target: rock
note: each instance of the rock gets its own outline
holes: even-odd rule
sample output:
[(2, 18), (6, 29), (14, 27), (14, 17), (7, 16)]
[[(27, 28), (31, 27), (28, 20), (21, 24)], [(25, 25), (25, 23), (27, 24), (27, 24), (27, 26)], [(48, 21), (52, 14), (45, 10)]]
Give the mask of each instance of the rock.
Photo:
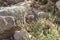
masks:
[(16, 27), (18, 26), (16, 25), (14, 17), (10, 16), (0, 16), (0, 39), (4, 39), (9, 38), (14, 34), (15, 28)]
[[(25, 3), (24, 2), (22, 3), (18, 6), (14, 6), (8, 7), (0, 7), (0, 15), (3, 16), (13, 16), (14, 15), (15, 16), (19, 14), (17, 13), (22, 14), (20, 13), (24, 14), (25, 14), (26, 11), (27, 13), (27, 11), (30, 7), (29, 5), (31, 4)], [(27, 9), (27, 8), (28, 8), (28, 9)], [(23, 13), (23, 12), (24, 12), (24, 13)]]
[[(11, 7), (0, 7), (0, 39), (2, 40), (3, 39), (5, 40), (5, 39), (8, 40), (8, 38), (10, 38), (14, 34), (15, 31), (15, 27), (17, 27), (15, 21), (16, 20), (16, 22), (17, 22), (17, 20), (20, 20), (18, 21), (20, 24), (19, 25), (22, 26), (20, 25), (21, 23), (24, 23), (25, 22), (25, 18), (27, 14), (30, 14), (28, 12), (31, 12), (29, 11), (31, 7), (30, 7), (30, 3), (22, 3), (21, 5), (18, 6), (15, 5), (15, 6), (11, 6)], [(22, 35), (22, 37), (21, 38), (27, 34), (25, 32), (21, 32), (21, 34), (17, 33), (17, 36), (19, 36)], [(34, 13), (35, 11), (34, 12), (31, 10), (34, 17), (36, 18), (35, 15), (36, 13)], [(14, 38), (18, 40), (19, 38), (18, 39), (16, 38)], [(16, 37), (16, 36), (13, 36)], [(18, 24), (18, 23), (17, 23)], [(15, 34), (16, 35), (16, 34)], [(18, 35), (19, 34), (19, 35)]]
[(20, 5), (22, 6), (17, 6), (5, 7), (1, 7), (0, 14), (0, 16), (11, 16), (16, 17), (14, 18), (21, 21), (19, 22), (23, 22), (24, 21), (24, 17), (26, 13), (27, 15), (27, 9), (28, 11), (27, 7)]
[(56, 2), (56, 5), (60, 12), (60, 0)]
[[(30, 6), (31, 4), (27, 2), (23, 2), (23, 3), (18, 6), (19, 5), (15, 6), (17, 5), (9, 7), (0, 7), (0, 16), (12, 16), (16, 18), (14, 19), (20, 20), (19, 24), (21, 24), (21, 22), (24, 23), (26, 23), (25, 19), (26, 15), (30, 14), (27, 12), (30, 12), (31, 13), (32, 11), (32, 16), (33, 15), (35, 19), (38, 17), (34, 16), (38, 14), (34, 12), (36, 11), (33, 11), (33, 10)], [(31, 11), (31, 12), (29, 10), (32, 9)]]
[(28, 32), (24, 31), (15, 31), (14, 38), (16, 40), (25, 40), (23, 39), (28, 37)]
[(28, 39), (32, 40), (36, 40), (37, 39), (26, 31), (25, 30), (21, 30), (19, 31), (15, 31), (14, 36), (14, 40), (30, 40)]

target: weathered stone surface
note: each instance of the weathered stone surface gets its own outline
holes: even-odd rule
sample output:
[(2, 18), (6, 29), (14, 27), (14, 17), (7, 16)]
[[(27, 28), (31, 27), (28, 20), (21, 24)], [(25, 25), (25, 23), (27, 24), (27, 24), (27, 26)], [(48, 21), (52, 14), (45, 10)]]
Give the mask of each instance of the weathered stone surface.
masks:
[(13, 6), (9, 7), (3, 7), (0, 11), (0, 16), (11, 16), (16, 17), (14, 18), (18, 20), (19, 18), (20, 22), (23, 22), (24, 20), (25, 14), (27, 14), (27, 9), (28, 11), (27, 7), (23, 6)]
[(23, 39), (28, 37), (28, 32), (24, 31), (15, 31), (14, 38), (16, 40), (25, 40)]
[(60, 0), (56, 2), (56, 5), (59, 10), (60, 10)]
[[(19, 14), (23, 13), (24, 15), (25, 11), (26, 13), (29, 8), (30, 8), (30, 4), (25, 2), (20, 3), (22, 4), (18, 3), (21, 4), (19, 6), (15, 6), (5, 7), (0, 7), (0, 13), (1, 17), (2, 15), (6, 16), (4, 15), (8, 16), (6, 15), (10, 16), (13, 15), (17, 15), (19, 12)], [(10, 14), (11, 15), (9, 15), (9, 14)]]
[[(25, 19), (28, 19), (29, 22), (33, 22), (31, 20), (35, 21), (36, 20), (37, 20), (40, 15), (39, 15), (37, 10), (29, 6), (31, 5), (31, 4), (27, 2), (28, 3), (22, 3), (22, 4), (9, 7), (0, 7), (0, 33), (1, 31), (0, 35), (0, 39), (7, 40), (11, 40), (10, 39), (10, 37), (14, 34), (14, 39), (17, 40), (23, 40), (24, 38), (24, 37), (28, 36), (28, 33), (24, 31), (19, 31), (21, 32), (15, 31), (14, 27), (15, 29), (16, 25), (15, 20), (20, 20), (17, 22), (20, 22), (16, 24), (20, 24), (18, 26), (20, 25), (21, 27), (20, 23), (25, 23), (26, 20)], [(33, 40), (35, 38), (31, 39)], [(43, 14), (44, 14), (44, 13), (43, 12)], [(26, 17), (27, 17), (28, 18), (26, 18)], [(14, 33), (14, 32), (15, 32), (16, 33)], [(6, 38), (7, 39), (5, 39), (5, 38)], [(9, 39), (8, 39), (8, 38), (9, 38)]]
[(14, 17), (10, 16), (0, 16), (0, 39), (3, 39), (8, 38), (12, 36), (15, 30), (15, 27), (17, 27), (15, 21)]
[[(33, 19), (38, 17), (36, 17), (37, 15), (36, 15), (35, 11), (30, 7), (30, 3), (22, 3), (21, 5), (18, 6), (11, 6), (11, 7), (0, 7), (0, 39), (4, 39), (5, 40), (6, 37), (6, 40), (9, 40), (7, 38), (10, 38), (14, 34), (15, 30), (14, 28), (16, 27), (16, 23), (15, 23), (15, 20), (19, 20), (20, 22), (19, 23), (21, 23), (21, 22), (24, 23), (25, 22), (25, 18), (28, 15), (29, 15), (28, 17), (31, 18), (31, 17), (29, 17), (29, 16), (31, 16), (31, 15), (34, 16)], [(19, 33), (17, 33), (17, 36), (18, 36), (18, 34), (19, 34), (19, 36), (21, 36), (21, 37), (19, 38), (19, 37), (18, 37), (18, 39), (17, 38), (15, 38), (17, 40), (24, 37), (23, 36), (25, 36), (26, 33), (25, 32), (19, 32)], [(15, 35), (14, 37), (16, 37)], [(25, 34), (23, 35), (23, 34)], [(20, 25), (20, 24), (19, 24)], [(20, 33), (20, 34), (19, 33)], [(16, 34), (15, 34), (16, 35)], [(21, 35), (22, 35), (22, 36)], [(21, 40), (22, 40), (22, 39)]]
[[(23, 2), (23, 3), (18, 6), (17, 4), (17, 6), (5, 7), (0, 7), (0, 16), (12, 16), (16, 18), (14, 19), (20, 20), (20, 24), (22, 21), (22, 23), (26, 23), (25, 20), (26, 15), (31, 14), (34, 16), (34, 21), (37, 17), (37, 13), (29, 6), (32, 5), (28, 2)], [(31, 9), (31, 13), (30, 11)]]
[(37, 40), (34, 36), (30, 34), (26, 31), (25, 30), (21, 30), (19, 31), (15, 31), (14, 36), (14, 40), (30, 40), (28, 39), (33, 40)]

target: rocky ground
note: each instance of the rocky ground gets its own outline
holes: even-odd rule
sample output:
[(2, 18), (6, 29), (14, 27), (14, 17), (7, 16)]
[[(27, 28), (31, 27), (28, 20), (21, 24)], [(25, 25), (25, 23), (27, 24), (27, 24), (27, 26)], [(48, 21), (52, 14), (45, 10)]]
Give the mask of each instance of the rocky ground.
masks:
[(60, 40), (60, 0), (28, 0), (30, 1), (24, 0), (0, 0), (0, 40)]

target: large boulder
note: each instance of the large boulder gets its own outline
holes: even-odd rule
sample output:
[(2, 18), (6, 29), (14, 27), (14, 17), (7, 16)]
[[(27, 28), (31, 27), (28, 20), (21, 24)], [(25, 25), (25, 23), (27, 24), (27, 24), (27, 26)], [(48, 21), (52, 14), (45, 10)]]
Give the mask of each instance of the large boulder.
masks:
[(24, 21), (25, 14), (27, 14), (27, 9), (28, 11), (27, 7), (29, 6), (25, 6), (21, 5), (20, 6), (16, 6), (6, 7), (0, 7), (0, 16), (12, 16), (16, 19), (18, 20), (19, 18), (20, 22), (22, 22)]
[[(32, 15), (34, 20), (35, 19), (37, 15), (36, 12), (30, 7), (30, 3), (27, 2), (27, 3), (24, 2), (24, 3), (21, 4), (20, 5), (17, 5), (17, 6), (15, 5), (15, 6), (10, 6), (10, 7), (0, 7), (0, 40), (4, 39), (3, 40), (8, 40), (8, 38), (10, 38), (14, 33), (15, 32), (15, 29), (17, 26), (16, 26), (16, 23), (18, 24), (19, 27), (19, 25), (22, 26), (20, 25), (21, 23), (25, 23), (25, 18), (27, 15), (30, 15), (28, 17), (31, 18)], [(22, 37), (26, 34), (25, 32), (20, 32), (16, 34), (19, 34), (19, 36), (22, 35)], [(16, 20), (16, 23), (15, 23), (15, 20)], [(17, 22), (17, 21), (19, 21)], [(18, 22), (20, 22), (18, 23)], [(22, 33), (20, 34), (20, 33)], [(23, 34), (24, 34), (24, 35)], [(17, 36), (18, 36), (18, 35)], [(15, 36), (16, 37), (16, 36)], [(15, 38), (16, 39), (16, 38)], [(18, 39), (19, 39), (19, 38)]]
[(16, 25), (14, 17), (10, 16), (0, 16), (0, 39), (6, 39), (10, 37), (14, 34), (15, 28), (16, 27), (18, 26)]
[[(15, 17), (15, 19), (19, 20), (19, 26), (21, 24), (21, 21), (22, 23), (27, 23), (25, 22), (25, 17), (29, 14), (33, 15), (34, 17), (33, 18), (35, 20), (37, 18), (37, 13), (30, 7), (31, 6), (31, 2), (22, 2), (20, 5), (14, 5), (14, 6), (10, 6), (10, 7), (0, 7), (0, 16), (12, 16)], [(30, 18), (32, 18), (30, 17)], [(29, 15), (30, 16), (30, 15)]]

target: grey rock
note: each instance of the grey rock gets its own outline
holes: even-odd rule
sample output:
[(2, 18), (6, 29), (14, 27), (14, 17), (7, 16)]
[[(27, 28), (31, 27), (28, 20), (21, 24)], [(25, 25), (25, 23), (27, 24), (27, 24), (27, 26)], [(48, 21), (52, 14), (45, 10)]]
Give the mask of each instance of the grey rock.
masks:
[(56, 2), (56, 5), (60, 12), (60, 0)]
[(37, 39), (26, 31), (21, 30), (19, 31), (15, 31), (14, 36), (14, 40), (37, 40)]
[(11, 37), (14, 33), (15, 29), (16, 26), (17, 28), (17, 25), (16, 25), (14, 17), (10, 16), (0, 16), (0, 39), (3, 39)]
[[(24, 23), (25, 22), (25, 17), (26, 17), (26, 15), (31, 14), (29, 13), (30, 11), (29, 11), (31, 7), (30, 7), (30, 4), (29, 3), (23, 3), (21, 5), (18, 6), (11, 6), (11, 7), (0, 7), (0, 39), (4, 39), (4, 40), (11, 37), (14, 34), (14, 36), (16, 40), (19, 40), (20, 38), (21, 40), (23, 39), (23, 36), (26, 36), (27, 33), (26, 32), (19, 32), (19, 33), (16, 33), (14, 34), (15, 31), (15, 27), (17, 27), (17, 25), (16, 25), (15, 20), (18, 20), (21, 21), (19, 23), (21, 23), (21, 22)], [(31, 9), (31, 11), (35, 19), (35, 15), (37, 14), (33, 12)], [(15, 37), (18, 36), (18, 39)], [(20, 24), (19, 25), (21, 26)], [(19, 37), (21, 37), (19, 38)], [(18, 24), (18, 23), (17, 23)], [(18, 35), (19, 34), (19, 35)], [(22, 38), (22, 39), (21, 38)]]
[[(9, 7), (0, 7), (0, 16), (12, 16), (16, 18), (14, 19), (20, 20), (20, 24), (22, 21), (22, 23), (26, 23), (25, 20), (26, 15), (31, 14), (31, 13), (32, 12), (32, 14), (34, 17), (35, 20), (37, 17), (37, 12), (36, 14), (34, 10), (33, 12), (33, 9), (29, 6), (32, 5), (28, 2), (21, 2), (23, 3), (18, 6), (19, 5), (15, 6), (17, 5)], [(31, 12), (30, 11), (28, 10), (31, 10)], [(29, 12), (30, 12), (30, 13), (29, 14)]]
[(28, 11), (27, 7), (23, 6), (13, 6), (9, 7), (3, 7), (0, 11), (0, 16), (11, 16), (16, 17), (14, 18), (18, 20), (19, 18), (21, 23), (22, 22), (24, 21), (24, 17), (26, 13), (27, 15), (27, 9)]
[(24, 38), (28, 37), (28, 32), (24, 31), (15, 31), (14, 38), (16, 40), (24, 40)]

